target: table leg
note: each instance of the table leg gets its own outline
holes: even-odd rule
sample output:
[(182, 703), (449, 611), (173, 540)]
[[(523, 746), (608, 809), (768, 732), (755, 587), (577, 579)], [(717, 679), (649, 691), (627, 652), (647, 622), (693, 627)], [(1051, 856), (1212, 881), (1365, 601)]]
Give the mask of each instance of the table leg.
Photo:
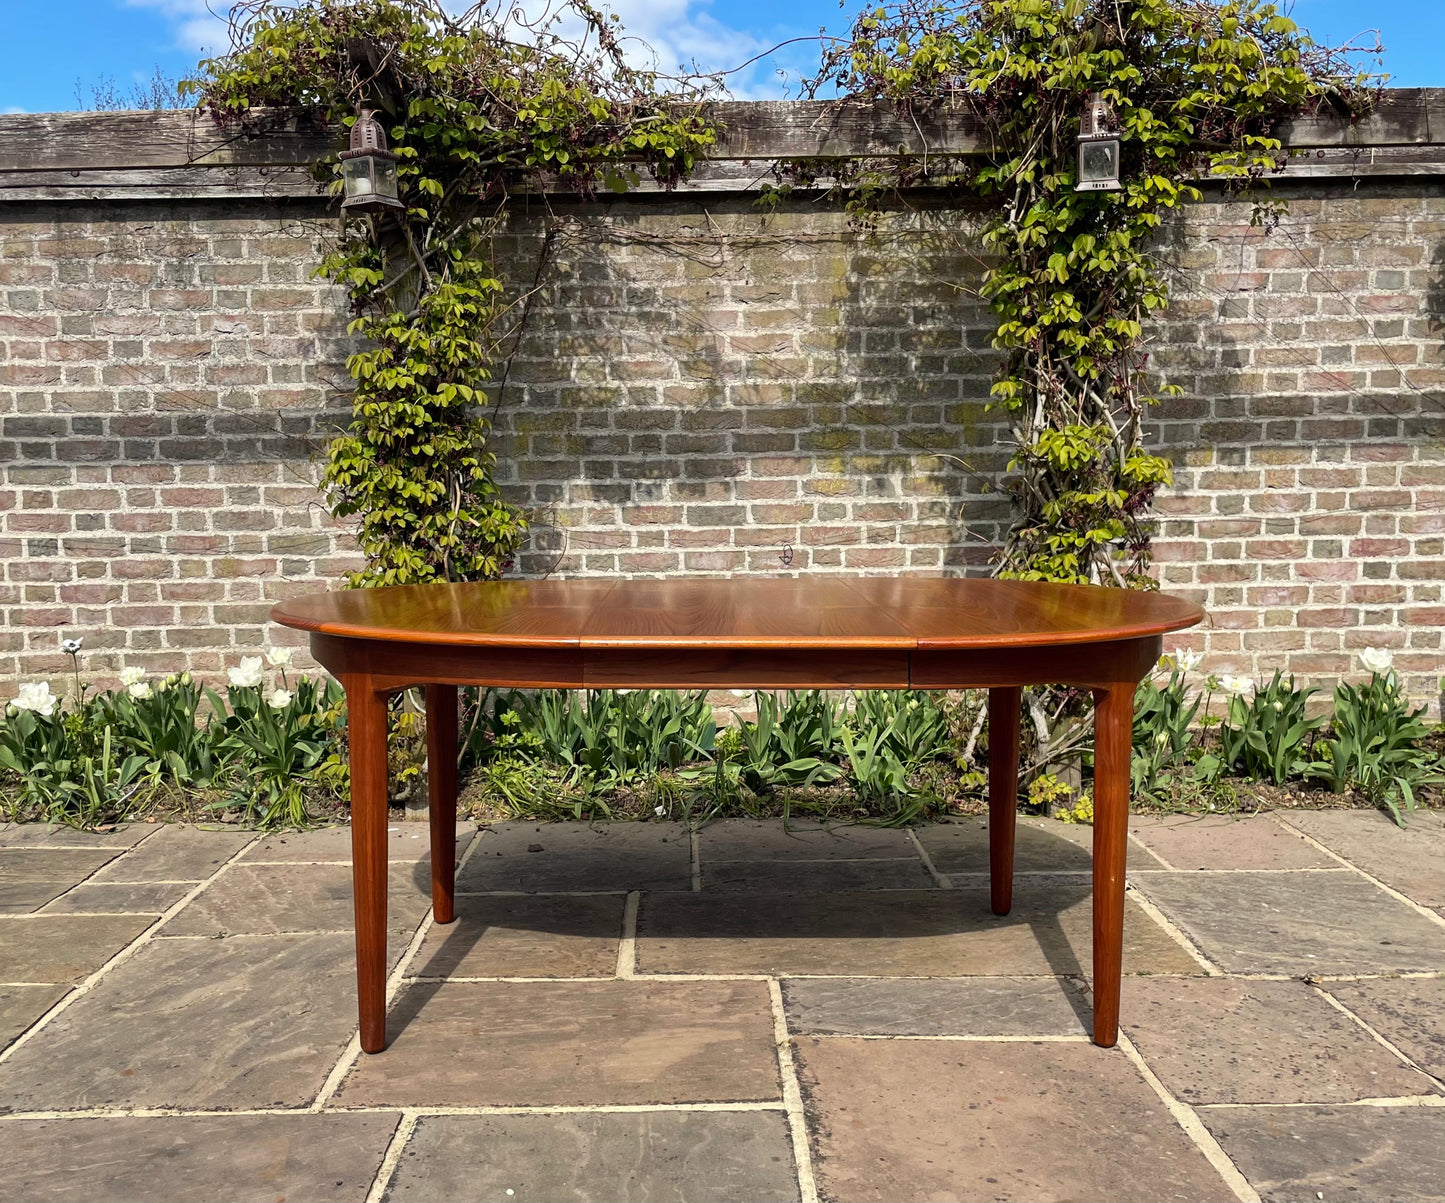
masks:
[(1095, 690), (1095, 758), (1093, 860), (1093, 948), (1094, 1044), (1112, 1048), (1117, 1040), (1121, 982), (1130, 769), (1135, 683), (1126, 682)]
[(388, 869), (387, 825), (388, 821), (387, 696), (375, 690), (366, 676), (342, 678), (347, 695), (351, 785), (351, 820), (360, 1042), (365, 1053), (380, 1052), (386, 1043), (386, 925)]
[(432, 892), (434, 919), (437, 924), (449, 924), (455, 919), (454, 902), (456, 840), (458, 728), (458, 691), (454, 685), (427, 685), (425, 689), (430, 838), (432, 869)]
[(989, 818), (988, 822), (991, 902), (993, 913), (1006, 916), (1011, 909), (1016, 828), (1021, 700), (1022, 690), (1018, 687), (996, 687), (990, 689), (988, 698), (989, 750)]

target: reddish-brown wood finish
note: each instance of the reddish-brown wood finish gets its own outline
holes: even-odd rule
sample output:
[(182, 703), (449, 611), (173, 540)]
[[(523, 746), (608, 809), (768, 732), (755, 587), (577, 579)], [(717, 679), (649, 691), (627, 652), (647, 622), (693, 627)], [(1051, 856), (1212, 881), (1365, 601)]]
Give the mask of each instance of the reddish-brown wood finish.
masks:
[(386, 891), (386, 693), (411, 686), (427, 685), (434, 912), (439, 923), (453, 918), (457, 685), (553, 687), (839, 687), (990, 688), (990, 860), (993, 910), (1007, 914), (1011, 903), (1020, 689), (1029, 684), (1070, 684), (1094, 690), (1096, 701), (1094, 880), (1095, 1043), (1108, 1046), (1117, 1040), (1133, 692), (1159, 655), (1163, 633), (1198, 623), (1204, 613), (1190, 602), (1156, 593), (1018, 581), (811, 577), (644, 581), (545, 581), (415, 586), (318, 594), (277, 604), (274, 620), (311, 632), (311, 651), (345, 686), (351, 713), (353, 847), (361, 1044), (370, 1053), (385, 1045)]
[(1121, 981), (1128, 813), (1134, 696), (1138, 680), (1129, 679), (1095, 692), (1095, 750), (1093, 857), (1093, 944), (1094, 1044), (1111, 1048), (1117, 1041)]
[(351, 819), (360, 1042), (364, 1052), (379, 1052), (385, 1045), (385, 992), (386, 962), (388, 773), (387, 768), (387, 708), (385, 694), (377, 692), (365, 676), (346, 676), (341, 679), (347, 695), (351, 786)]
[(996, 915), (1007, 915), (1011, 909), (1017, 806), (1020, 718), (1022, 689), (1016, 686), (990, 688), (988, 700), (989, 748), (989, 843), (991, 907)]
[(454, 921), (458, 746), (458, 689), (451, 685), (427, 685), (425, 691), (430, 840), (432, 868), (433, 917), (439, 925)]

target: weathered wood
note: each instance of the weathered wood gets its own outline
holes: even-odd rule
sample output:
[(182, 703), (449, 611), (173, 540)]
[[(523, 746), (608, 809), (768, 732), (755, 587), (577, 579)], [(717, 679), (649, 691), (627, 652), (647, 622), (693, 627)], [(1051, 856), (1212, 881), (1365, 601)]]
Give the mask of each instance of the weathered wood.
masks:
[[(340, 132), (307, 125), (291, 118), (261, 116), (264, 134), (221, 131), (210, 117), (190, 111), (24, 114), (0, 115), (0, 201), (168, 199), (211, 196), (316, 196), (316, 185), (306, 176), (306, 165), (333, 155), (341, 145)], [(750, 101), (717, 103), (706, 107), (719, 129), (717, 142), (691, 181), (678, 190), (686, 194), (752, 191), (767, 178), (769, 165), (781, 159), (979, 154), (990, 146), (987, 125), (959, 104), (913, 113), (898, 105), (837, 101)], [(1390, 89), (1370, 115), (1355, 122), (1329, 113), (1287, 124), (1284, 131), (1288, 145), (1311, 153), (1292, 162), (1288, 175), (1303, 177), (1409, 176), (1445, 174), (1445, 89)], [(645, 179), (637, 191), (652, 194), (661, 190)]]

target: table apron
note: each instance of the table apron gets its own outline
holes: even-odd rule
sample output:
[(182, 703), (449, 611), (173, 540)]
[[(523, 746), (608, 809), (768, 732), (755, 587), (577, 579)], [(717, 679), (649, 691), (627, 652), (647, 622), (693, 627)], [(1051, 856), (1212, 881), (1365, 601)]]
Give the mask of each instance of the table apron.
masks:
[(422, 684), (499, 686), (525, 688), (864, 688), (959, 689), (1051, 684), (1096, 688), (1142, 680), (1160, 656), (1161, 636), (1042, 647), (875, 649), (831, 648), (586, 647), (465, 647), (311, 634), (312, 655), (339, 679), (366, 677), (370, 688), (385, 693)]

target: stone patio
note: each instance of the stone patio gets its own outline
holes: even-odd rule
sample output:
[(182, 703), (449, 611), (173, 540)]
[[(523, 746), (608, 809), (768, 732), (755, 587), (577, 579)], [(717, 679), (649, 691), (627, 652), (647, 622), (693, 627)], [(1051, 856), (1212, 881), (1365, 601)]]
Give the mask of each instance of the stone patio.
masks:
[(1088, 1044), (1090, 829), (1021, 819), (1015, 913), (996, 919), (987, 908), (986, 834), (980, 820), (906, 831), (723, 821), (693, 834), (677, 824), (501, 824), (459, 839), (458, 923), (430, 924), (425, 828), (402, 823), (392, 830), (390, 1049), (363, 1057), (356, 1044), (346, 829), (273, 836), (139, 824), (102, 836), (27, 826), (0, 829), (0, 1200), (649, 1200), (1364, 1200), (1445, 1200), (1445, 815), (1417, 814), (1403, 832), (1375, 813), (1334, 811), (1226, 819), (1137, 818), (1132, 822), (1122, 1041), (1110, 1051)]

